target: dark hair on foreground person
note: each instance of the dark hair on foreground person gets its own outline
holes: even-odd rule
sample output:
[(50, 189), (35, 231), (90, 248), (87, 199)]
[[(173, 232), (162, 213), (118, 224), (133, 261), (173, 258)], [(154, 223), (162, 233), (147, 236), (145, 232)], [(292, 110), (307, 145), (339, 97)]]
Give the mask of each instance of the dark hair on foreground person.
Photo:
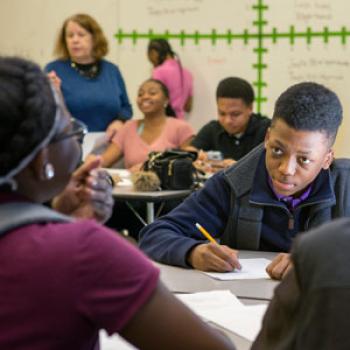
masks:
[[(280, 96), (276, 102), (272, 121), (272, 125), (279, 119), (285, 121), (287, 125), (297, 130), (312, 131), (319, 131), (324, 132), (332, 145), (336, 137), (337, 131), (342, 121), (342, 107), (339, 99), (335, 93), (329, 89), (319, 84), (311, 82), (305, 82), (291, 86)], [(309, 117), (313, 114), (313, 118)]]
[(1, 58), (0, 71), (0, 118), (1, 122), (0, 135), (0, 175), (4, 175), (19, 163), (21, 159), (31, 152), (46, 136), (48, 131), (54, 124), (56, 108), (50, 85), (47, 79), (41, 72), (39, 67), (27, 61), (22, 60), (18, 58)]

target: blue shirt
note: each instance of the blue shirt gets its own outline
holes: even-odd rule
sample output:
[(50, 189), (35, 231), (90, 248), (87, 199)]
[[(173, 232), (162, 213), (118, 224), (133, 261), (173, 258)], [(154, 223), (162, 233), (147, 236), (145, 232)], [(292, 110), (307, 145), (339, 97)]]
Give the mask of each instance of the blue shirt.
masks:
[(105, 60), (100, 60), (100, 70), (98, 75), (94, 78), (88, 78), (81, 75), (73, 68), (71, 67), (70, 60), (57, 60), (50, 63), (45, 67), (45, 71), (49, 72), (53, 69), (62, 81), (61, 89), (67, 106), (73, 117), (82, 121), (87, 124), (89, 132), (105, 131), (109, 124), (116, 119), (123, 120), (131, 119), (132, 113), (132, 109), (127, 94), (123, 78), (117, 66)]

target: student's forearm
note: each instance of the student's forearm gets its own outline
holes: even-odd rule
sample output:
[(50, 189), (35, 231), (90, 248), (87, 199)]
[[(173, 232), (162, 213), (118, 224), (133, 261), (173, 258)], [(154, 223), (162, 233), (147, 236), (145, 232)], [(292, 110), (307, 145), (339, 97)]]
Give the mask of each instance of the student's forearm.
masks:
[(195, 151), (197, 150), (191, 145), (193, 138), (194, 140), (194, 136), (192, 136), (180, 145), (180, 149), (192, 151), (191, 150), (190, 148), (194, 148), (193, 150)]
[(112, 143), (110, 143), (106, 150), (102, 155), (102, 167), (109, 167), (113, 165), (121, 156), (121, 154), (120, 150), (118, 146)]
[(189, 113), (190, 111), (191, 113), (193, 102), (193, 97), (191, 96), (189, 96), (184, 106), (184, 110)]
[(235, 350), (234, 346), (227, 337), (209, 326), (202, 321), (182, 303), (178, 300), (159, 282), (159, 284), (148, 302), (137, 312), (133, 318), (121, 332), (121, 335), (139, 348), (157, 350), (159, 349), (176, 350), (180, 349), (185, 350), (195, 349), (208, 350)]

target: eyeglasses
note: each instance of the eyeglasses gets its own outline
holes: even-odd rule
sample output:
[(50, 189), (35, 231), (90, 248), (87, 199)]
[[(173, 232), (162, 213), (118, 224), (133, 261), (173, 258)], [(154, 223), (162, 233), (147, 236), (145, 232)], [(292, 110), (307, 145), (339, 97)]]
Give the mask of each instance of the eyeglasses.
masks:
[(68, 132), (63, 132), (54, 136), (51, 141), (50, 144), (58, 142), (68, 138), (75, 137), (76, 137), (79, 143), (82, 144), (84, 139), (84, 136), (87, 134), (88, 130), (87, 126), (82, 122), (74, 118), (71, 118), (71, 125), (70, 123), (71, 128)]

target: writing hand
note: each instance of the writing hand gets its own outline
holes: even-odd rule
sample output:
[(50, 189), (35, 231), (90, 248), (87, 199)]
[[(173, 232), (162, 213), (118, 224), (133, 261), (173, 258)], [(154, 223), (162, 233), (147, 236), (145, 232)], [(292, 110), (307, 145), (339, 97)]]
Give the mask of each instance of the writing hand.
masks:
[(267, 266), (266, 271), (272, 279), (280, 280), (285, 277), (285, 276), (292, 267), (292, 262), (290, 258), (290, 254), (286, 253), (280, 253), (275, 257), (271, 263)]
[(238, 251), (230, 248), (224, 245), (219, 245), (215, 243), (209, 243), (207, 244), (201, 244), (193, 248), (189, 255), (188, 260), (192, 267), (199, 270), (206, 271), (226, 272), (233, 271), (235, 268), (240, 270), (241, 266), (238, 260)]
[(236, 160), (228, 158), (227, 158), (223, 160), (223, 165), (225, 168), (230, 166), (236, 163)]
[(143, 164), (145, 163), (138, 163), (136, 164), (135, 164), (131, 167), (127, 169), (132, 173), (135, 173), (142, 170)]

